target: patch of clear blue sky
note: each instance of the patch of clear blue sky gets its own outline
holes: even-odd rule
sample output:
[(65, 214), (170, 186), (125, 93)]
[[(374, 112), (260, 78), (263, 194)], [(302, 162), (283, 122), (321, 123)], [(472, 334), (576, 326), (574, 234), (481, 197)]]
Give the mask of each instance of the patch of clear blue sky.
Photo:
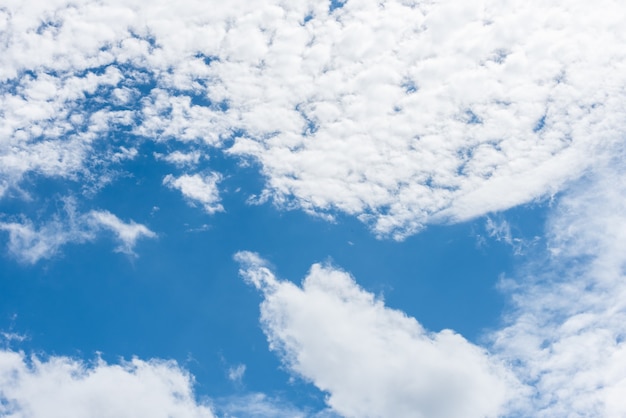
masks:
[[(91, 244), (65, 246), (59, 256), (32, 266), (20, 265), (5, 254), (0, 260), (0, 329), (26, 333), (31, 338), (19, 348), (92, 359), (97, 351), (109, 362), (132, 356), (174, 358), (196, 375), (199, 395), (224, 396), (248, 390), (282, 395), (296, 404), (317, 408), (323, 406), (323, 396), (304, 382), (288, 383), (288, 375), (281, 369), (279, 360), (269, 349), (258, 322), (261, 296), (239, 278), (232, 255), (239, 250), (253, 250), (272, 262), (279, 277), (300, 283), (312, 263), (328, 261), (352, 274), (364, 289), (384, 296), (387, 305), (415, 317), (429, 330), (453, 329), (473, 341), (479, 340), (485, 329), (498, 326), (506, 298), (494, 288), (500, 274), (510, 272), (519, 261), (507, 245), (488, 239), (482, 242), (477, 236), (485, 236), (485, 218), (456, 225), (432, 226), (405, 241), (378, 240), (355, 218), (339, 215), (335, 224), (295, 211), (278, 211), (270, 204), (252, 206), (245, 203), (249, 195), (260, 192), (263, 182), (255, 165), (244, 167), (215, 151), (203, 168), (221, 172), (226, 177), (221, 184), (225, 212), (207, 216), (200, 207), (189, 207), (179, 192), (162, 186), (163, 177), (178, 170), (151, 157), (154, 151), (163, 152), (167, 146), (146, 142), (138, 158), (126, 166), (126, 173), (91, 198), (79, 198), (79, 210), (106, 209), (123, 219), (143, 223), (159, 234), (159, 239), (138, 241), (136, 259), (114, 252), (115, 242), (104, 237)], [(6, 213), (58, 211), (60, 198), (70, 189), (78, 196), (81, 184), (32, 178), (29, 182), (39, 200), (17, 204), (15, 199), (3, 199), (1, 210)], [(541, 234), (545, 207), (538, 205), (508, 211), (504, 215), (526, 238)], [(228, 367), (242, 363), (247, 365), (242, 387), (233, 384), (226, 378)]]
[(330, 0), (329, 8), (329, 12), (331, 12), (335, 10), (336, 9), (341, 8), (344, 6), (345, 0)]

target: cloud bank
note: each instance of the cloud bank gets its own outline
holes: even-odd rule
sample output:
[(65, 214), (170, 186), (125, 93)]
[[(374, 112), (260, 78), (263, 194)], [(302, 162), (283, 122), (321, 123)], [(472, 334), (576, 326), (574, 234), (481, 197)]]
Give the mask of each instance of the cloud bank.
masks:
[[(618, 1), (493, 1), (348, 1), (331, 10), (328, 3), (309, 0), (213, 3), (191, 0), (180, 3), (107, 0), (102, 1), (9, 2), (0, 12), (3, 40), (0, 44), (0, 135), (5, 139), (0, 147), (0, 189), (1, 193), (24, 186), (23, 178), (34, 174), (84, 182), (104, 167), (122, 164), (115, 144), (150, 140), (219, 149), (230, 155), (258, 160), (266, 180), (262, 199), (270, 199), (281, 208), (297, 208), (331, 217), (336, 210), (360, 217), (380, 236), (406, 237), (432, 222), (455, 222), (518, 205), (557, 191), (591, 167), (596, 152), (620, 140), (625, 129), (623, 111), (626, 57), (623, 51), (625, 7)], [(182, 150), (170, 160), (193, 166), (199, 160)]]

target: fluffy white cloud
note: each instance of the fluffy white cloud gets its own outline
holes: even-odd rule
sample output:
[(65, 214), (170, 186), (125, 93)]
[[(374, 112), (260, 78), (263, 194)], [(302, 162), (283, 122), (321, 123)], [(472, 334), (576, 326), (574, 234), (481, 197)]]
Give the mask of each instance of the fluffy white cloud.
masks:
[(621, 161), (617, 161), (617, 168), (599, 170), (570, 190), (561, 200), (550, 217), (548, 227), (550, 256), (542, 262), (533, 260), (519, 280), (507, 279), (502, 285), (511, 292), (515, 308), (508, 316), (508, 326), (494, 334), (494, 346), (501, 356), (516, 364), (519, 376), (525, 381), (532, 384), (535, 392), (519, 406), (521, 415), (550, 418), (599, 416), (613, 418), (626, 416), (626, 405), (622, 399), (626, 386), (626, 256), (623, 250), (626, 243), (626, 177)]
[(5, 42), (0, 43), (0, 135), (7, 139), (0, 148), (0, 188), (16, 187), (27, 172), (70, 178), (101, 168), (92, 159), (108, 161), (100, 151), (110, 131), (123, 141), (134, 135), (159, 141), (194, 141), (210, 147), (227, 147), (230, 154), (258, 159), (268, 183), (264, 196), (285, 207), (299, 207), (317, 213), (347, 212), (370, 224), (377, 234), (402, 238), (430, 222), (456, 221), (507, 208), (559, 190), (566, 181), (577, 178), (594, 160), (595, 151), (622, 139), (626, 56), (623, 52), (625, 6), (618, 0), (583, 1), (495, 0), (384, 1), (350, 1), (329, 13), (328, 2), (309, 1), (213, 2), (190, 0), (180, 3), (109, 0), (102, 1), (10, 1), (0, 13)]
[(217, 185), (222, 177), (217, 173), (211, 173), (205, 176), (198, 174), (190, 175), (186, 174), (176, 177), (170, 174), (163, 179), (163, 184), (171, 188), (177, 189), (192, 203), (196, 202), (202, 205), (205, 211), (210, 214), (224, 210), (220, 202), (219, 190)]
[(0, 231), (5, 231), (9, 234), (8, 248), (9, 252), (22, 262), (33, 264), (42, 259), (50, 258), (56, 255), (63, 246), (70, 243), (82, 243), (95, 240), (102, 229), (113, 231), (119, 244), (116, 250), (130, 255), (134, 255), (133, 249), (137, 240), (142, 237), (149, 238), (155, 238), (156, 234), (145, 226), (132, 221), (125, 223), (116, 216), (107, 211), (92, 211), (85, 214), (76, 213), (75, 204), (71, 199), (67, 199), (65, 203), (64, 212), (56, 214), (53, 218), (38, 225), (27, 219), (21, 219), (11, 222), (0, 222)]
[(99, 418), (111, 417), (130, 418), (158, 417), (197, 418), (214, 418), (209, 406), (195, 400), (193, 390), (193, 378), (173, 362), (153, 360), (147, 361), (136, 359), (118, 364), (108, 364), (101, 359), (92, 364), (70, 358), (54, 356), (44, 359), (34, 356), (26, 357), (24, 353), (0, 349), (0, 416), (11, 418), (80, 418), (88, 417)]
[(272, 349), (278, 352), (288, 368), (328, 393), (327, 403), (337, 412), (345, 417), (497, 417), (504, 412), (508, 401), (522, 390), (510, 373), (483, 349), (472, 344), (451, 330), (432, 333), (425, 330), (416, 320), (385, 306), (382, 301), (360, 288), (348, 274), (328, 266), (314, 264), (300, 287), (276, 278), (256, 254), (241, 251), (235, 257), (242, 265), (241, 273), (247, 280), (263, 292), (264, 300), (261, 306), (261, 321)]

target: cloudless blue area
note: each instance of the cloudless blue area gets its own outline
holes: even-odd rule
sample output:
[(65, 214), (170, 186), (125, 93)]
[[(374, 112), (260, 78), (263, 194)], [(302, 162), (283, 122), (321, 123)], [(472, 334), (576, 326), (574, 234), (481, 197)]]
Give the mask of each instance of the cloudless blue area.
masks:
[(333, 12), (335, 9), (342, 8), (344, 5), (346, 1), (347, 0), (331, 0), (330, 3), (329, 8), (329, 12)]
[[(205, 170), (217, 170), (226, 177), (220, 185), (226, 213), (205, 214), (201, 207), (191, 207), (178, 191), (162, 186), (163, 177), (179, 170), (152, 157), (152, 152), (165, 152), (169, 144), (142, 143), (139, 157), (125, 166), (127, 171), (93, 197), (80, 197), (82, 185), (34, 178), (28, 180), (39, 198), (31, 202), (6, 199), (0, 202), (2, 212), (51, 215), (62, 212), (62, 198), (72, 189), (82, 213), (94, 209), (108, 210), (124, 220), (143, 223), (159, 235), (158, 239), (142, 239), (135, 248), (137, 258), (114, 252), (115, 241), (105, 237), (88, 244), (71, 244), (62, 248), (60, 255), (32, 266), (20, 264), (6, 254), (0, 258), (0, 330), (28, 334), (29, 340), (15, 347), (28, 350), (93, 359), (97, 351), (107, 360), (159, 357), (175, 359), (196, 375), (198, 394), (215, 397), (255, 391), (282, 396), (300, 406), (322, 408), (324, 396), (304, 382), (288, 383), (289, 375), (281, 369), (279, 359), (270, 351), (259, 324), (260, 294), (241, 279), (232, 255), (239, 250), (255, 251), (272, 263), (278, 277), (300, 283), (313, 262), (328, 262), (351, 273), (363, 288), (383, 297), (388, 305), (418, 319), (428, 330), (452, 329), (477, 342), (486, 329), (497, 327), (506, 298), (494, 287), (499, 277), (520, 261), (506, 244), (485, 237), (485, 218), (457, 225), (433, 226), (402, 242), (376, 239), (366, 226), (353, 218), (339, 215), (335, 224), (295, 211), (279, 211), (269, 203), (258, 205), (245, 204), (249, 196), (261, 192), (263, 181), (255, 164), (245, 166), (216, 152), (205, 163)], [(529, 237), (539, 233), (546, 208), (539, 206), (514, 209), (501, 215), (519, 229), (513, 232)], [(248, 366), (241, 386), (227, 380), (228, 368), (240, 364)]]

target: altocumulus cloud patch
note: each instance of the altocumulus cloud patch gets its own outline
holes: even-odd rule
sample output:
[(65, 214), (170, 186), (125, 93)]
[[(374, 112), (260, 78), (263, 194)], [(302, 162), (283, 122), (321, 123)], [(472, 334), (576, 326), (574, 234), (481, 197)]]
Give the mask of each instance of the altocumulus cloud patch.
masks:
[[(261, 322), (273, 348), (290, 371), (328, 393), (326, 413), (348, 416), (494, 416), (510, 414), (541, 416), (623, 416), (618, 394), (624, 389), (623, 360), (623, 227), (624, 222), (623, 156), (626, 8), (618, 1), (463, 1), (229, 2), (103, 1), (7, 1), (0, 9), (0, 220), (10, 255), (31, 266), (62, 253), (68, 244), (94, 243), (101, 234), (112, 234), (117, 252), (135, 256), (138, 240), (167, 237), (151, 224), (159, 207), (138, 214), (123, 198), (98, 199), (130, 180), (143, 200), (166, 192), (170, 201), (177, 194), (215, 223), (229, 215), (228, 199), (243, 192), (248, 203), (302, 211), (341, 223), (344, 214), (360, 219), (378, 238), (404, 240), (432, 223), (457, 223), (555, 195), (545, 230), (547, 248), (501, 283), (511, 302), (502, 329), (491, 332), (482, 348), (451, 331), (427, 332), (416, 320), (385, 306), (337, 268), (315, 264), (300, 287), (277, 279), (250, 253), (239, 253), (239, 259), (250, 263), (244, 273), (262, 292)], [(94, 416), (92, 405), (110, 402), (106, 390), (117, 391), (119, 382), (155, 388), (175, 416), (212, 416), (209, 407), (193, 400), (190, 375), (172, 363), (136, 360), (118, 365), (88, 365), (71, 358), (29, 359), (20, 352), (4, 350), (3, 374), (20, 380), (0, 387), (0, 405), (6, 414), (38, 414), (42, 397), (31, 391), (49, 385), (51, 399), (64, 399), (66, 386), (82, 390), (75, 413)], [(263, 416), (310, 414), (260, 393), (237, 398), (221, 411)], [(261, 190), (249, 191), (221, 160), (230, 158), (260, 178)], [(498, 230), (493, 222), (488, 233), (513, 242), (505, 218)], [(94, 386), (103, 375), (111, 376), (101, 393)], [(46, 383), (49, 376), (66, 384), (54, 388)], [(252, 366), (248, 364), (238, 380), (242, 386)], [(113, 407), (129, 405), (116, 395)], [(145, 179), (156, 178), (154, 189), (145, 185)]]
[(588, 154), (619, 140), (623, 127), (620, 117), (624, 59), (620, 45), (623, 9), (619, 3), (607, 0), (598, 5), (585, 2), (546, 4), (542, 2), (412, 2), (349, 2), (329, 13), (325, 3), (297, 1), (289, 5), (233, 3), (212, 7), (192, 1), (174, 9), (165, 4), (148, 8), (139, 3), (18, 3), (2, 10), (2, 26), (7, 28), (3, 59), (3, 189), (18, 187), (23, 176), (30, 172), (79, 180), (104, 165), (119, 163), (112, 134), (131, 140), (196, 142), (260, 161), (267, 180), (265, 194), (281, 206), (298, 207), (316, 213), (337, 210), (361, 216), (378, 234), (402, 237), (419, 230), (424, 223), (467, 219), (489, 211), (505, 209), (559, 189), (564, 182), (578, 176), (589, 164)]

